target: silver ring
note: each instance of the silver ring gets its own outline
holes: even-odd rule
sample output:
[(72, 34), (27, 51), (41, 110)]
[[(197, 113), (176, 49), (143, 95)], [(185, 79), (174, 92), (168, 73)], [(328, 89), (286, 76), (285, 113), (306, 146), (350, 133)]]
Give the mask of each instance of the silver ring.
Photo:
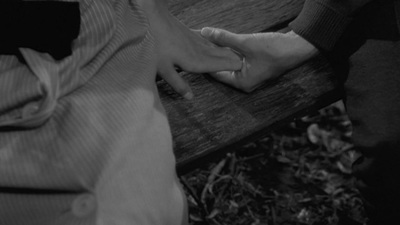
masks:
[(244, 56), (242, 59), (242, 63), (241, 72), (243, 72), (246, 66), (246, 59)]

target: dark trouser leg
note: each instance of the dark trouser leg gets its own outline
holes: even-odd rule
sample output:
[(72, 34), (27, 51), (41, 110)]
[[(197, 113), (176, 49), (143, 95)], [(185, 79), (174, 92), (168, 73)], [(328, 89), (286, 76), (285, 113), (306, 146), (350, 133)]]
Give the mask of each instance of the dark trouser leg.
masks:
[(362, 152), (363, 156), (353, 164), (354, 174), (358, 180), (357, 184), (365, 200), (368, 215), (374, 224), (385, 225), (399, 222), (400, 214), (400, 42), (369, 40), (351, 58), (350, 72), (345, 86), (346, 92), (346, 104), (348, 113), (353, 124), (353, 138), (357, 149)]

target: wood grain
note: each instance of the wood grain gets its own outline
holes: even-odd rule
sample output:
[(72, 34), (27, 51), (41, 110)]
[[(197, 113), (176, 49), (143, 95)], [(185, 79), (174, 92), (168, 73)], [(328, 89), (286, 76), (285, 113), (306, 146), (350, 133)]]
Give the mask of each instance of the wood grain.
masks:
[[(206, 75), (194, 74), (184, 74), (184, 78), (189, 82), (195, 95), (193, 100), (185, 100), (174, 92), (169, 85), (162, 80), (157, 82), (161, 99), (168, 115), (174, 142), (174, 150), (177, 160), (178, 172), (183, 173), (209, 160), (218, 155), (237, 148), (240, 144), (258, 137), (262, 133), (302, 112), (328, 104), (341, 98), (336, 89), (337, 85), (332, 71), (323, 57), (317, 57), (316, 59), (288, 73), (276, 80), (264, 85), (251, 94), (241, 92), (216, 81)], [(221, 27), (236, 32), (257, 32), (275, 27), (285, 23), (297, 15), (304, 1), (297, 0), (171, 0), (170, 6), (172, 11), (179, 19), (192, 28), (200, 28), (206, 26), (212, 26)]]
[(170, 12), (188, 26), (194, 29), (201, 29), (202, 27), (209, 26), (223, 28), (238, 33), (258, 32), (291, 20), (296, 17), (301, 10), (304, 0), (170, 0)]

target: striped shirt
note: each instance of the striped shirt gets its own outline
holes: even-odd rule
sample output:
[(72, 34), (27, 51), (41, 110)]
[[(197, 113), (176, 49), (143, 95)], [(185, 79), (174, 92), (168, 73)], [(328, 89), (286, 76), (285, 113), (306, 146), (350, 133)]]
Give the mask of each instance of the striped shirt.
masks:
[(0, 55), (0, 225), (72, 225), (173, 224), (186, 224), (185, 198), (176, 176), (171, 136), (165, 112), (158, 96), (155, 83), (156, 67), (155, 40), (149, 30), (146, 15), (135, 0), (80, 0), (81, 26), (78, 38), (73, 42), (72, 55), (57, 61), (48, 54), (25, 48), (19, 49), (24, 63), (15, 56)]

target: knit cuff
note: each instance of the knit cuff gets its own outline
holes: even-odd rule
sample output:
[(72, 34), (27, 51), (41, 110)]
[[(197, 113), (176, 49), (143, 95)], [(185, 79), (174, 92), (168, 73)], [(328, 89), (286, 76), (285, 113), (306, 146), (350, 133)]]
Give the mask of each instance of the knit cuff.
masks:
[(331, 51), (340, 37), (341, 37), (343, 33), (350, 21), (350, 18), (342, 11), (334, 6), (329, 5), (328, 1), (306, 0), (302, 10), (296, 19), (289, 24), (289, 27), (296, 33), (314, 45), (318, 48), (325, 51)]

